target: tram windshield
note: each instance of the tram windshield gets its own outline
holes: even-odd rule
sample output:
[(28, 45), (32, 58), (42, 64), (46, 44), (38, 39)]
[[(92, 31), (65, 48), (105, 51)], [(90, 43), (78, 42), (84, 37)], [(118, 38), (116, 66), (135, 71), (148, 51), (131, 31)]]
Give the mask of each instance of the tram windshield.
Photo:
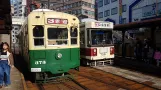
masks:
[(92, 29), (91, 32), (91, 42), (90, 40), (91, 44), (89, 45), (106, 45), (113, 44), (112, 35), (112, 30), (100, 29)]
[(66, 28), (48, 28), (48, 45), (67, 45), (68, 41), (68, 29)]

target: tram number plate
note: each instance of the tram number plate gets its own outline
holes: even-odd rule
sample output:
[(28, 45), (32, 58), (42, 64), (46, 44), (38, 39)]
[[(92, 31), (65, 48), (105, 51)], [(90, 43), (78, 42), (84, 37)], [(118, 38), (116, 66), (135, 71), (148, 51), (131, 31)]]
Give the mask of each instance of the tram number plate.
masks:
[(105, 52), (106, 54), (108, 49), (106, 48), (100, 48), (100, 53), (104, 54)]
[(31, 72), (41, 72), (41, 68), (31, 68)]

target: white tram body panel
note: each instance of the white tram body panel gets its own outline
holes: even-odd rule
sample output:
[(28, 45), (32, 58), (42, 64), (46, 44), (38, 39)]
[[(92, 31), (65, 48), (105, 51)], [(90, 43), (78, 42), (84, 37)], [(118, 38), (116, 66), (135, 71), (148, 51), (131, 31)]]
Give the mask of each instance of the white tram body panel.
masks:
[(81, 55), (81, 58), (84, 58), (90, 60), (104, 60), (113, 59), (114, 58), (114, 54), (113, 53), (111, 54), (109, 53), (114, 51), (112, 51), (114, 48), (114, 46), (109, 46), (111, 47), (99, 47), (85, 48), (90, 50), (91, 48), (91, 52), (92, 50), (98, 50), (95, 52), (93, 51), (95, 53), (97, 54), (95, 55)]
[(80, 27), (80, 38), (81, 36), (80, 42), (81, 40), (80, 44), (81, 50), (80, 48), (81, 58), (84, 60), (85, 59), (89, 61), (89, 62), (92, 61), (99, 61), (110, 60), (114, 58), (114, 51), (113, 36), (112, 31), (113, 33), (113, 24), (112, 22), (108, 22), (92, 20), (82, 20), (85, 22), (81, 22)]

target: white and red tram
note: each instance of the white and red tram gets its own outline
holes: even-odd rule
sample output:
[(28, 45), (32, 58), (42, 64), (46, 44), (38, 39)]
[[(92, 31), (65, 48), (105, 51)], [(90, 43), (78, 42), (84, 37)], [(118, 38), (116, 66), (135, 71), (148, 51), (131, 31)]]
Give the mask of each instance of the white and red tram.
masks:
[(101, 64), (104, 65), (108, 63), (108, 64), (112, 64), (113, 63), (114, 53), (113, 35), (113, 23), (111, 22), (98, 21), (89, 19), (83, 19), (80, 25), (80, 46), (81, 62), (86, 65), (96, 66)]

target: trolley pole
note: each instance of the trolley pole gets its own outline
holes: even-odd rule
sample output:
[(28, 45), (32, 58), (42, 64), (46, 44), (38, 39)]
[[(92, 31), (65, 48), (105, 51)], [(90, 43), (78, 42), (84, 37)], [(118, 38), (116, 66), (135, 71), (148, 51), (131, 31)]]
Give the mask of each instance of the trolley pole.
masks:
[(50, 9), (50, 0), (48, 0), (48, 9)]

